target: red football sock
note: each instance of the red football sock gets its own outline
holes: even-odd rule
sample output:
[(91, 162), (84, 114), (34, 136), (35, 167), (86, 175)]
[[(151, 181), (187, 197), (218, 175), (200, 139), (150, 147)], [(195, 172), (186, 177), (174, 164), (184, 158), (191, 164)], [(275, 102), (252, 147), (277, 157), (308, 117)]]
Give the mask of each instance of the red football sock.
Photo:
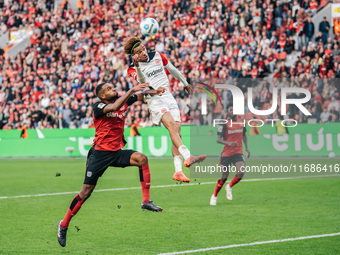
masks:
[(78, 212), (84, 202), (84, 201), (80, 199), (79, 194), (77, 194), (72, 201), (68, 210), (65, 216), (60, 225), (61, 225), (62, 228), (68, 228), (71, 218)]
[(218, 180), (218, 181), (215, 188), (214, 195), (216, 198), (219, 192), (223, 186), (225, 182), (223, 182), (220, 180)]
[(240, 178), (234, 177), (230, 183), (229, 184), (229, 185), (231, 188), (241, 180), (243, 178)]
[(143, 166), (139, 168), (140, 180), (142, 189), (143, 199), (143, 203), (147, 203), (150, 198), (150, 178), (151, 180), (149, 166), (147, 163), (147, 165), (143, 165)]

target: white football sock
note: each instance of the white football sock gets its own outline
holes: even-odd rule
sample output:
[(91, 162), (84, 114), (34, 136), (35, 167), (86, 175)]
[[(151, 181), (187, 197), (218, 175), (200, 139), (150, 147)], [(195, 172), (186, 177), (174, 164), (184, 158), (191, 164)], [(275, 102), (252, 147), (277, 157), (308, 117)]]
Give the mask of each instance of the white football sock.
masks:
[(178, 149), (178, 150), (181, 154), (185, 160), (191, 157), (189, 156), (191, 155), (189, 150), (188, 149), (185, 145), (181, 145)]
[(174, 156), (174, 160), (175, 172), (177, 172), (182, 171), (183, 159), (184, 158), (180, 155), (176, 155), (178, 156)]

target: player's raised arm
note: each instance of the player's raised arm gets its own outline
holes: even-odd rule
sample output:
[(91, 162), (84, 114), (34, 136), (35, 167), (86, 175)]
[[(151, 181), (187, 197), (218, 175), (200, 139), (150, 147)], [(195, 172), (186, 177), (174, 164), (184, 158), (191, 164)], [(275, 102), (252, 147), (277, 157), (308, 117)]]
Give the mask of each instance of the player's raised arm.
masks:
[(140, 55), (136, 54), (134, 55), (132, 60), (135, 66), (135, 68), (137, 76), (137, 81), (141, 83), (145, 83), (146, 81), (146, 79), (144, 75), (141, 70), (140, 66), (139, 65), (139, 56)]
[(139, 55), (137, 54), (135, 54), (132, 59), (133, 63), (134, 63), (134, 67), (132, 67), (128, 68), (127, 72), (129, 76), (133, 77), (137, 82), (141, 83), (145, 83), (146, 81), (146, 79), (144, 75), (141, 70), (140, 66), (139, 65)]
[(191, 86), (187, 81), (186, 79), (176, 67), (161, 53), (159, 51), (160, 56), (161, 56), (164, 67), (176, 78), (182, 82), (184, 86), (184, 88), (188, 93), (190, 96), (191, 92)]
[(131, 89), (124, 95), (120, 97), (113, 103), (107, 104), (107, 106), (103, 109), (103, 113), (105, 114), (114, 111), (118, 111), (128, 100), (131, 96), (133, 94), (138, 91), (145, 89), (145, 88), (150, 85), (148, 83), (144, 83), (134, 87)]

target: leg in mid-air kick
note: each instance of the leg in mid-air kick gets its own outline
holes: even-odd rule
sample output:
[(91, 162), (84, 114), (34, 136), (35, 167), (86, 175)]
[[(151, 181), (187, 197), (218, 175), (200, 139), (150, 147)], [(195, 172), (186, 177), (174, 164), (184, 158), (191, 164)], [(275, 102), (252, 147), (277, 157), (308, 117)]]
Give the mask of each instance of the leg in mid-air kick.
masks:
[(189, 149), (183, 144), (180, 133), (180, 123), (175, 121), (170, 112), (167, 112), (163, 114), (161, 121), (168, 130), (173, 144), (172, 151), (174, 157), (175, 169), (178, 164), (178, 170), (172, 178), (179, 181), (187, 182), (191, 182), (190, 181), (179, 168), (179, 164), (182, 164), (181, 160), (180, 155), (184, 158), (184, 166), (189, 167), (195, 163), (199, 163), (206, 159), (206, 155), (192, 156), (190, 153)]
[[(183, 157), (174, 144), (172, 144), (172, 154), (174, 158), (174, 162), (175, 172), (172, 179), (185, 182), (190, 182), (190, 179), (186, 177), (182, 170), (183, 161)], [(181, 131), (181, 123), (177, 121), (175, 121), (180, 137), (181, 139), (180, 129)]]

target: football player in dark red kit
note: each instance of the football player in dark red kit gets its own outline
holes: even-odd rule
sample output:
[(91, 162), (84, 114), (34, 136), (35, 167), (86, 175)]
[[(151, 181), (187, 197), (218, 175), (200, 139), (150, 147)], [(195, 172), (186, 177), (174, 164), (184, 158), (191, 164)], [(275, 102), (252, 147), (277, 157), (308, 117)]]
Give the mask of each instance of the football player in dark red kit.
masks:
[(211, 197), (210, 201), (210, 205), (216, 205), (217, 201), (217, 196), (226, 181), (228, 177), (230, 168), (232, 162), (236, 169), (237, 172), (231, 182), (226, 185), (226, 196), (228, 200), (232, 200), (232, 187), (239, 182), (242, 178), (244, 174), (244, 168), (245, 164), (243, 155), (243, 151), (242, 140), (245, 145), (246, 152), (248, 158), (250, 156), (250, 152), (248, 149), (247, 143), (246, 130), (243, 123), (239, 124), (235, 123), (236, 121), (236, 115), (233, 115), (233, 107), (228, 107), (227, 117), (228, 123), (218, 126), (218, 135), (217, 142), (225, 145), (224, 146), (221, 156), (220, 163), (221, 169), (226, 171), (222, 171), (222, 177), (218, 181), (216, 185), (214, 194)]
[(155, 205), (150, 199), (149, 191), (150, 187), (150, 174), (148, 162), (148, 158), (144, 154), (131, 150), (126, 150), (122, 149), (126, 143), (123, 135), (126, 112), (129, 106), (138, 100), (142, 100), (145, 94), (154, 95), (161, 95), (165, 92), (165, 88), (160, 88), (156, 90), (147, 90), (138, 94), (133, 94), (144, 89), (150, 85), (147, 82), (134, 87), (123, 96), (119, 97), (115, 88), (112, 84), (106, 83), (101, 83), (96, 88), (96, 95), (101, 101), (93, 104), (93, 118), (95, 126), (95, 138), (91, 148), (88, 153), (86, 166), (85, 179), (81, 191), (74, 197), (66, 214), (63, 220), (58, 223), (58, 240), (60, 245), (64, 247), (66, 244), (66, 234), (71, 219), (79, 210), (84, 202), (89, 198), (95, 187), (98, 180), (109, 166), (120, 167), (135, 166), (139, 167), (140, 180), (142, 188), (143, 200), (141, 208), (145, 210), (158, 212), (164, 210), (160, 207)]

